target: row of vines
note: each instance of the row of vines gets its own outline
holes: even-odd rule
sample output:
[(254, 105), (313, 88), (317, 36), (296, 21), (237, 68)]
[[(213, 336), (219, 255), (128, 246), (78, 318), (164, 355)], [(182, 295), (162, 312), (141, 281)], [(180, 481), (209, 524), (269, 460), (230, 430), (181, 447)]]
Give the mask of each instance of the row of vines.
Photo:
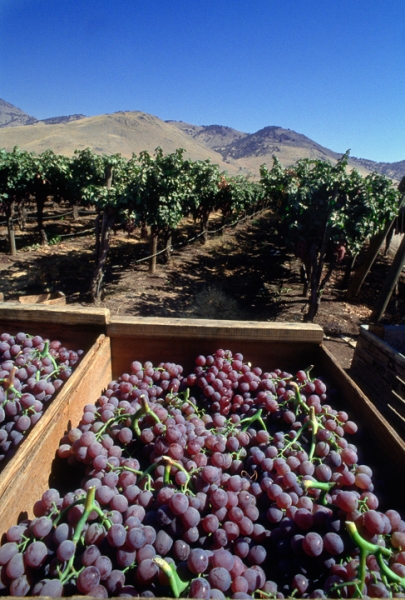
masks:
[(305, 319), (311, 321), (315, 318), (321, 297), (335, 267), (345, 259), (350, 271), (354, 260), (363, 244), (387, 225), (399, 211), (400, 193), (391, 180), (375, 172), (363, 178), (356, 170), (347, 170), (348, 152), (335, 165), (319, 160), (302, 159), (294, 167), (284, 168), (274, 157), (272, 168), (262, 165), (258, 182), (244, 176), (229, 176), (208, 160), (192, 161), (184, 157), (184, 151), (180, 149), (166, 155), (159, 147), (152, 156), (146, 151), (127, 159), (119, 155), (99, 155), (88, 149), (76, 151), (72, 157), (60, 156), (49, 150), (38, 155), (16, 147), (10, 152), (0, 149), (0, 208), (6, 220), (11, 254), (16, 254), (14, 227), (16, 222), (23, 226), (25, 206), (35, 204), (38, 232), (42, 245), (47, 243), (44, 221), (44, 206), (49, 197), (56, 204), (69, 203), (75, 212), (84, 207), (95, 209), (95, 269), (90, 291), (93, 301), (97, 302), (100, 297), (112, 230), (123, 226), (130, 231), (137, 228), (150, 237), (150, 273), (155, 271), (158, 240), (163, 243), (166, 259), (170, 260), (173, 234), (184, 218), (191, 216), (199, 227), (201, 241), (206, 241), (210, 214), (222, 213), (223, 223), (268, 208), (286, 247), (291, 248), (302, 263), (303, 293), (309, 296), (309, 309)]

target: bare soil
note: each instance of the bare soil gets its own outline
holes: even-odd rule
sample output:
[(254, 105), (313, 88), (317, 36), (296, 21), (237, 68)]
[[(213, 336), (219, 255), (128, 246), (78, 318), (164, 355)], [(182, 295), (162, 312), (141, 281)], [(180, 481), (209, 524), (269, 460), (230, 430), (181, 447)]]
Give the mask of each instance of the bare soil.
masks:
[[(171, 261), (167, 264), (163, 254), (159, 256), (156, 274), (149, 275), (147, 257), (149, 253), (148, 242), (140, 238), (139, 232), (130, 235), (121, 231), (114, 233), (104, 281), (101, 304), (116, 315), (177, 317), (265, 321), (302, 321), (308, 306), (302, 294), (298, 260), (286, 250), (273, 227), (269, 214), (264, 214), (214, 234), (203, 245), (200, 238), (187, 245), (187, 240), (199, 234), (192, 223), (185, 223), (176, 236)], [(50, 245), (42, 247), (37, 244), (39, 235), (29, 225), (24, 232), (17, 231), (17, 256), (9, 256), (5, 227), (0, 228), (0, 289), (6, 301), (16, 301), (21, 296), (60, 290), (65, 293), (69, 304), (86, 305), (90, 303), (88, 292), (94, 268), (94, 236), (91, 231), (94, 225), (94, 216), (90, 214), (75, 220), (69, 216), (48, 221), (46, 225)], [(367, 323), (392, 259), (380, 254), (357, 299), (351, 303), (344, 300), (343, 267), (337, 271), (323, 297), (316, 322), (324, 328), (325, 342), (343, 368), (349, 368), (361, 323)], [(403, 276), (383, 318), (386, 323), (404, 322), (405, 308), (404, 280)], [(212, 230), (219, 229), (219, 220), (214, 218), (210, 224)]]

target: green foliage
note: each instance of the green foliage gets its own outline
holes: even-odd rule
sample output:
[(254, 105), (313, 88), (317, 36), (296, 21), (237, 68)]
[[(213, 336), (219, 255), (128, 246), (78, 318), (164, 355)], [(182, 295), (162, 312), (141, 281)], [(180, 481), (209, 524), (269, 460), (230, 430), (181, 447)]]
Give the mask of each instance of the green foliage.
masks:
[(178, 149), (173, 153), (164, 155), (162, 149), (158, 146), (153, 157), (146, 151), (142, 152), (139, 156), (139, 164), (136, 177), (126, 187), (124, 205), (137, 215), (137, 220), (152, 227), (157, 231), (164, 231), (176, 228), (178, 224), (185, 214), (187, 203), (193, 189), (193, 180), (190, 161), (183, 159), (184, 150)]
[(343, 244), (353, 253), (358, 252), (364, 241), (382, 228), (387, 220), (393, 218), (398, 207), (399, 193), (387, 177), (373, 173), (364, 178), (356, 171), (347, 172), (348, 152), (335, 165), (319, 160), (301, 159), (293, 168), (283, 169), (275, 158), (273, 167), (269, 172), (264, 165), (261, 169), (261, 182), (272, 201), (272, 206), (280, 220), (286, 240), (290, 245), (305, 244), (308, 248), (315, 242), (318, 252), (326, 242), (329, 246)]
[[(392, 219), (398, 208), (400, 194), (387, 177), (373, 173), (364, 178), (356, 171), (347, 172), (348, 151), (335, 165), (325, 161), (305, 159), (298, 161), (294, 167), (284, 170), (276, 158), (270, 171), (263, 165), (261, 169), (261, 183), (272, 202), (272, 206), (280, 221), (280, 228), (287, 245), (294, 248), (295, 254), (303, 261), (307, 277), (304, 293), (309, 282), (311, 289), (311, 299), (308, 320), (312, 320), (315, 315), (323, 290), (337, 262), (342, 260), (346, 250), (355, 255), (367, 239), (382, 229), (388, 219)], [(329, 264), (327, 273), (323, 275), (323, 266)]]
[(23, 202), (28, 196), (30, 184), (33, 182), (36, 174), (35, 154), (24, 151), (15, 146), (12, 151), (8, 152), (3, 149), (0, 152), (0, 199), (3, 210), (7, 210), (7, 206), (15, 202)]

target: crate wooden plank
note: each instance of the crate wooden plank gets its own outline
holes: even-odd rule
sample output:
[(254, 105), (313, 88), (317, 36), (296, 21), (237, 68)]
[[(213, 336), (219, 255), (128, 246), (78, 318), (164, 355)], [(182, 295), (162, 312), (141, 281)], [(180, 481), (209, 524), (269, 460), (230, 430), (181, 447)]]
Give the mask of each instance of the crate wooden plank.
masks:
[(52, 473), (52, 466), (60, 440), (68, 429), (69, 424), (76, 426), (80, 420), (85, 404), (95, 402), (112, 377), (111, 368), (111, 352), (109, 340), (102, 334), (76, 368), (75, 373), (65, 384), (21, 446), (16, 454), (0, 475), (0, 533), (2, 534), (13, 524), (23, 517), (33, 518), (33, 505), (50, 486), (50, 479), (57, 477), (58, 473)]
[(265, 362), (269, 369), (280, 368), (292, 368), (299, 364), (301, 358), (321, 344), (324, 331), (317, 325), (301, 325), (286, 323), (267, 323), (205, 320), (112, 317), (107, 325), (107, 335), (111, 337), (114, 377), (128, 370), (133, 360), (169, 361), (179, 363), (187, 369), (192, 369), (195, 358), (199, 353), (211, 353), (220, 348), (243, 353), (245, 360), (257, 364)]
[(379, 411), (398, 432), (403, 438), (405, 435), (405, 357), (391, 346), (384, 341), (384, 326), (374, 327), (370, 330), (362, 326), (351, 366), (351, 376), (360, 386)]
[(65, 306), (52, 306), (33, 304), (5, 303), (0, 306), (0, 321), (35, 322), (53, 323), (69, 325), (104, 326), (109, 319), (110, 313), (108, 309), (102, 308), (96, 308), (80, 307), (71, 305)]
[(263, 340), (270, 341), (321, 343), (323, 338), (323, 330), (319, 325), (313, 324), (266, 322), (221, 320), (192, 319), (149, 317), (145, 318), (137, 317), (114, 317), (108, 321), (108, 335), (112, 337), (122, 337), (145, 336), (177, 338), (188, 337), (209, 338), (214, 339), (218, 338), (230, 340), (241, 339)]
[(68, 306), (58, 306), (26, 305), (6, 303), (0, 305), (0, 333), (5, 332), (13, 334), (22, 331), (36, 335), (36, 334), (53, 339), (57, 339), (70, 348), (87, 350), (99, 334), (105, 334), (107, 322), (110, 314), (108, 309), (104, 309)]

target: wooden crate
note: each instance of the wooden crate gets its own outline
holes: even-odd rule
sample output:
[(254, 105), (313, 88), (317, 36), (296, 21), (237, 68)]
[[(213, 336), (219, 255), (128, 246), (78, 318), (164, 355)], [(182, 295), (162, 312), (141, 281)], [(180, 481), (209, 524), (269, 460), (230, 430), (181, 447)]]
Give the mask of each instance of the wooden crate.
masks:
[(396, 430), (401, 437), (405, 438), (405, 357), (402, 353), (405, 348), (405, 328), (401, 326), (368, 326), (362, 325), (351, 367), (351, 375), (385, 418)]
[[(153, 318), (111, 317), (104, 314), (106, 337), (99, 338), (91, 347), (87, 362), (82, 364), (79, 380), (65, 388), (65, 394), (48, 414), (47, 428), (37, 432), (31, 440), (27, 461), (20, 457), (12, 472), (8, 472), (9, 487), (0, 495), (0, 534), (4, 533), (19, 515), (32, 517), (32, 506), (55, 478), (55, 470), (61, 462), (54, 459), (59, 441), (70, 422), (74, 426), (78, 424), (85, 404), (95, 401), (110, 380), (129, 370), (132, 360), (159, 362), (164, 361), (178, 362), (187, 371), (192, 369), (197, 354), (213, 352), (220, 347), (242, 353), (247, 361), (266, 370), (281, 369), (293, 371), (313, 365), (313, 373), (318, 376), (324, 376), (327, 382), (342, 392), (337, 407), (347, 410), (360, 425), (362, 446), (368, 450), (364, 462), (376, 464), (377, 477), (386, 476), (386, 490), (389, 501), (387, 507), (395, 508), (405, 490), (405, 444), (361, 390), (340, 367), (327, 349), (322, 345), (323, 331), (319, 326), (310, 324), (240, 322)], [(76, 319), (93, 331), (99, 317), (84, 310), (70, 314), (72, 320)], [(57, 325), (57, 311), (47, 307), (49, 327)], [(75, 340), (77, 325), (71, 323), (71, 334)], [(392, 468), (387, 470), (387, 459)]]
[[(383, 471), (387, 477), (388, 508), (396, 508), (395, 493), (400, 504), (405, 478), (405, 446), (402, 440), (360, 389), (340, 367), (331, 354), (322, 344), (323, 332), (319, 326), (282, 323), (260, 323), (150, 318), (114, 318), (83, 310), (65, 315), (70, 324), (66, 327), (57, 311), (49, 308), (42, 315), (42, 322), (35, 310), (31, 313), (36, 323), (43, 323), (46, 314), (49, 328), (59, 329), (60, 337), (76, 340), (77, 330), (83, 327), (93, 334), (103, 320), (107, 337), (101, 335), (95, 342), (90, 339), (88, 352), (77, 373), (79, 377), (74, 384), (70, 381), (64, 389), (65, 393), (49, 416), (47, 428), (30, 440), (29, 450), (17, 463), (0, 498), (0, 534), (4, 533), (20, 517), (32, 517), (32, 505), (48, 487), (58, 461), (54, 458), (59, 441), (70, 421), (73, 426), (79, 422), (83, 406), (96, 400), (107, 383), (129, 369), (133, 360), (158, 362), (163, 361), (179, 362), (187, 370), (192, 369), (196, 355), (214, 351), (221, 347), (236, 352), (242, 352), (246, 360), (266, 370), (278, 368), (293, 371), (313, 365), (314, 375), (323, 375), (329, 384), (338, 388), (341, 393), (337, 408), (346, 409), (361, 426), (362, 442), (377, 461), (377, 471)], [(20, 325), (18, 313), (9, 314), (9, 323)], [(0, 324), (5, 325), (0, 311)], [(65, 478), (70, 470), (66, 469)]]
[(84, 405), (89, 402), (96, 402), (100, 388), (105, 387), (111, 379), (111, 356), (109, 340), (105, 335), (105, 329), (109, 314), (106, 310), (95, 309), (79, 310), (68, 307), (46, 307), (12, 304), (7, 304), (0, 306), (0, 331), (14, 334), (21, 331), (61, 340), (68, 348), (77, 349), (82, 348), (85, 353), (73, 373), (49, 405), (41, 418), (18, 448), (15, 455), (0, 473), (0, 510), (1, 534), (20, 518), (33, 515), (32, 510), (34, 503), (49, 486), (49, 479), (57, 447), (69, 423), (77, 423), (80, 419)]

